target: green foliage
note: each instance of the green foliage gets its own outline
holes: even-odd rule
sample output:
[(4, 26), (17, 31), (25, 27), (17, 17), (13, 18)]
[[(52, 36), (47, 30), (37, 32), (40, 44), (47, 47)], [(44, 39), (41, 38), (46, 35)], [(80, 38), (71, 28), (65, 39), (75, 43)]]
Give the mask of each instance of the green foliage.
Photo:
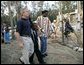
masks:
[(62, 1), (62, 12), (63, 14), (68, 13), (75, 11), (76, 7), (77, 7), (75, 3), (77, 2), (75, 1)]
[[(8, 3), (7, 2), (9, 1), (4, 1), (2, 2), (1, 3), (1, 22), (5, 22), (10, 25), (11, 25), (11, 23), (9, 17), (10, 16), (10, 18), (12, 18), (13, 24), (14, 25), (15, 25), (19, 16), (21, 8), (23, 8), (23, 6), (21, 2), (22, 1), (10, 1), (11, 2), (10, 7), (14, 6), (16, 11), (16, 15), (15, 13), (16, 16), (12, 16), (14, 15), (14, 11), (11, 11), (9, 12), (10, 14), (11, 15), (7, 14), (9, 15), (5, 15), (4, 12), (6, 7), (8, 7)], [(44, 2), (45, 1), (41, 1), (35, 2), (33, 1), (31, 5), (32, 5), (33, 13), (32, 11), (31, 17), (32, 21), (34, 21), (38, 18), (37, 17), (41, 15), (41, 12), (43, 8)], [(63, 14), (72, 12), (76, 11), (74, 10), (77, 9), (77, 1), (61, 1), (62, 3), (62, 12)], [(52, 5), (52, 7), (51, 9), (48, 3), (44, 5), (47, 5), (45, 6), (47, 10), (48, 8), (49, 13), (48, 11), (48, 16), (52, 23), (55, 18), (56, 20), (57, 14), (58, 16), (59, 6), (58, 8), (59, 4), (57, 4), (57, 3)], [(83, 8), (83, 1), (81, 1), (81, 8)], [(27, 2), (26, 1), (25, 5), (29, 4)], [(58, 6), (57, 7), (57, 5), (58, 5)], [(37, 6), (37, 7), (36, 8), (36, 6)]]
[(9, 16), (8, 15), (5, 15), (1, 16), (1, 23), (7, 23), (5, 24), (10, 25)]

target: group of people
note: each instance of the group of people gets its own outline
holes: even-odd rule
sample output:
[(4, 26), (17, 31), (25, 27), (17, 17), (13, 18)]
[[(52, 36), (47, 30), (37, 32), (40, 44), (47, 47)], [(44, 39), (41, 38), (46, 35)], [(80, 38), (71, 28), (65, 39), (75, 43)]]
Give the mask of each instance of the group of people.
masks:
[(47, 10), (42, 11), (42, 15), (38, 17), (36, 21), (31, 21), (30, 12), (27, 8), (25, 8), (21, 10), (21, 17), (17, 22), (17, 26), (15, 35), (18, 43), (19, 45), (22, 49), (22, 58), (21, 56), (19, 60), (24, 64), (34, 64), (33, 57), (34, 59), (34, 55), (35, 53), (37, 57), (40, 64), (45, 64), (46, 62), (44, 61), (44, 57), (45, 57), (48, 55), (47, 50), (47, 41), (49, 34), (50, 31), (49, 30), (51, 22), (50, 21), (48, 17), (47, 18), (48, 12)]
[[(19, 59), (19, 61), (23, 64), (34, 64), (33, 58), (34, 60), (34, 55), (35, 53), (37, 57), (40, 64), (45, 64), (46, 62), (44, 60), (44, 56), (45, 58), (48, 54), (47, 49), (47, 40), (50, 34), (50, 29), (51, 25), (54, 27), (52, 28), (54, 33), (56, 34), (56, 32), (54, 30), (57, 30), (57, 27), (56, 29), (54, 24), (55, 23), (57, 22), (55, 20), (54, 22), (52, 25), (51, 23), (47, 15), (48, 15), (48, 11), (46, 10), (42, 11), (42, 15), (40, 17), (39, 15), (36, 21), (31, 21), (30, 12), (27, 8), (23, 8), (21, 11), (21, 18), (17, 21), (17, 25), (15, 34), (17, 42), (22, 50), (22, 55)], [(64, 33), (66, 37), (67, 37), (70, 32), (74, 32), (74, 31), (70, 24), (69, 25), (69, 21), (68, 19), (64, 19), (65, 23), (66, 21), (65, 26), (65, 31)], [(6, 27), (5, 38), (6, 43), (10, 43), (9, 41), (11, 40), (8, 38), (9, 34), (9, 30), (8, 27)]]

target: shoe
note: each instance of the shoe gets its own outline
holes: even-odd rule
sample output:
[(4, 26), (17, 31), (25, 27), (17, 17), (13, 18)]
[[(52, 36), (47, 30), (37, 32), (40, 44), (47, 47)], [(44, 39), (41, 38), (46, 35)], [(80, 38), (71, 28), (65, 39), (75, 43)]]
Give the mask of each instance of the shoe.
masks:
[(48, 56), (48, 54), (46, 53), (43, 55)]
[(47, 57), (44, 55), (42, 55), (42, 57)]
[(23, 64), (25, 63), (19, 58), (19, 61)]
[(46, 64), (46, 62), (43, 62), (43, 64)]
[(42, 55), (42, 57), (45, 57), (49, 55), (45, 53), (45, 54)]
[(30, 62), (30, 64), (36, 64), (34, 62)]
[(42, 64), (46, 64), (46, 62), (41, 62), (43, 63), (39, 63)]

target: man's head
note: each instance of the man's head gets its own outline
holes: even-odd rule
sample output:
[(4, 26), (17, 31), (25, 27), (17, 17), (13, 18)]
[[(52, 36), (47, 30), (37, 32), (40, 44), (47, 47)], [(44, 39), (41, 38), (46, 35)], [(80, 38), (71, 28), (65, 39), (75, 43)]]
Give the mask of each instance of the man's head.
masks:
[(21, 11), (21, 17), (29, 18), (28, 17), (30, 16), (30, 12), (27, 8), (23, 8)]
[(45, 11), (42, 11), (42, 14), (45, 18), (48, 14), (48, 11), (47, 10), (43, 10)]

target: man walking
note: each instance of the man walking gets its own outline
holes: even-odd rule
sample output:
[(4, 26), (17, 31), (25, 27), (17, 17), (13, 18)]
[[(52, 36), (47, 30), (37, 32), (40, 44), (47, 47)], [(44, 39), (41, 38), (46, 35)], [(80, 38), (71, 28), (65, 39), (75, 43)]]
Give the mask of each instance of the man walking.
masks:
[(31, 57), (34, 51), (34, 46), (33, 42), (31, 38), (31, 27), (29, 17), (30, 13), (28, 9), (26, 8), (24, 8), (21, 13), (21, 18), (22, 19), (18, 20), (17, 25), (16, 37), (19, 45), (22, 49), (22, 56), (19, 60), (23, 63), (26, 64), (30, 64), (29, 59), (30, 55)]
[(34, 43), (34, 52), (32, 56), (30, 58), (30, 62), (33, 63), (34, 54), (36, 54), (37, 57), (40, 64), (45, 64), (45, 63), (42, 56), (41, 51), (39, 50), (39, 46), (38, 42), (39, 44), (38, 39), (38, 35), (37, 30), (38, 32), (38, 26), (36, 21), (35, 20), (32, 24), (32, 39)]
[(43, 57), (47, 56), (47, 39), (49, 35), (50, 23), (51, 23), (48, 17), (47, 18), (48, 12), (49, 11), (45, 10), (43, 12), (42, 10), (42, 15), (37, 18), (37, 22), (40, 30), (38, 33), (41, 41), (41, 52), (43, 56)]

